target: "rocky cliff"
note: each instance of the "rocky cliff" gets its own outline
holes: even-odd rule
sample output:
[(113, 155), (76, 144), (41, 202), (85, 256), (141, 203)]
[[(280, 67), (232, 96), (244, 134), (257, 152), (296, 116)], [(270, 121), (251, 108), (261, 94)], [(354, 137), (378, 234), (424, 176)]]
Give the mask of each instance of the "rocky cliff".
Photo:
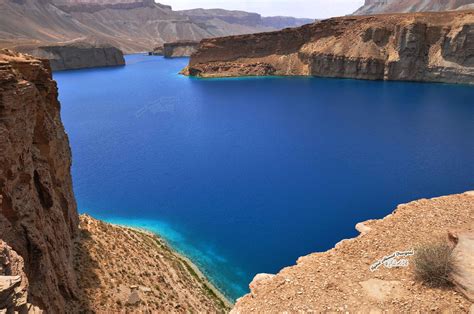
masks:
[[(468, 313), (470, 308), (474, 310), (474, 269), (472, 264), (474, 249), (474, 192), (431, 199), (423, 199), (399, 206), (392, 214), (381, 220), (373, 220), (358, 224), (356, 228), (362, 233), (356, 238), (342, 241), (332, 249), (326, 252), (313, 254), (299, 258), (296, 265), (283, 269), (277, 275), (267, 274), (258, 274), (250, 285), (251, 293), (239, 299), (231, 313), (333, 313), (337, 312), (348, 313)], [(451, 260), (456, 270), (453, 278), (455, 286), (440, 288), (434, 288), (418, 280), (414, 274), (414, 260), (417, 255), (417, 248), (435, 241), (449, 241), (454, 248), (451, 254)]]
[(462, 9), (466, 9), (469, 5), (474, 3), (474, 0), (402, 0), (366, 0), (363, 6), (353, 13), (356, 15), (366, 15), (386, 13), (401, 13), (416, 12), (439, 11), (445, 11)]
[(49, 312), (60, 312), (65, 309), (67, 302), (75, 298), (77, 293), (77, 285), (73, 265), (74, 240), (78, 233), (78, 218), (70, 173), (71, 155), (68, 139), (61, 122), (56, 83), (51, 79), (51, 70), (48, 64), (26, 56), (12, 53), (8, 51), (1, 51), (0, 56), (0, 193), (1, 199), (0, 210), (0, 238), (8, 244), (24, 261), (24, 269), (29, 281), (28, 302), (33, 304)]
[(165, 43), (163, 47), (163, 53), (164, 57), (168, 58), (183, 57), (188, 57), (192, 55), (197, 49), (199, 45), (199, 42), (193, 41), (180, 41), (176, 42), (170, 43)]
[(221, 77), (255, 75), (305, 75), (380, 80), (400, 80), (463, 83), (474, 84), (474, 12), (456, 12), (403, 14), (334, 18), (301, 27), (266, 33), (209, 39), (202, 40), (198, 50), (191, 58), (189, 65), (182, 73), (202, 77)]
[(173, 11), (171, 7), (157, 3), (153, 0), (0, 0), (0, 48), (13, 48), (26, 45), (43, 46), (49, 46), (64, 42), (81, 40), (92, 38), (108, 43), (127, 53), (150, 51), (155, 47), (162, 45), (166, 42), (172, 42), (180, 40), (199, 40), (203, 38), (250, 33), (275, 30), (283, 27), (305, 24), (308, 20), (278, 18), (277, 29), (270, 21), (264, 22), (260, 15), (246, 12), (219, 10), (193, 10), (188, 12), (178, 11)]
[(27, 53), (35, 57), (49, 60), (53, 71), (98, 67), (105, 67), (126, 65), (123, 53), (118, 48), (105, 44), (95, 44), (83, 42), (76, 42), (58, 45), (31, 47), (19, 47), (15, 50), (25, 53)]

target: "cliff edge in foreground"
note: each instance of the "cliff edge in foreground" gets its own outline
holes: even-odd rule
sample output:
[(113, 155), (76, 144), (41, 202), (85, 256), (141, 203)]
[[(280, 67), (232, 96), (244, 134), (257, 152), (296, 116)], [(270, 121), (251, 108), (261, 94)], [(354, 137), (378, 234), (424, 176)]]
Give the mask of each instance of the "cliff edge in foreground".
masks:
[[(297, 265), (285, 268), (278, 275), (259, 274), (250, 285), (251, 293), (238, 300), (232, 313), (289, 313), (304, 312), (383, 313), (412, 313), (416, 312), (453, 313), (468, 313), (470, 308), (474, 311), (474, 235), (474, 192), (468, 192), (463, 194), (420, 200), (401, 205), (390, 215), (381, 220), (371, 220), (355, 226), (362, 233), (357, 238), (341, 241), (335, 248), (323, 253), (315, 253), (298, 259)], [(454, 248), (452, 255), (456, 264), (453, 276), (454, 287), (444, 288), (432, 288), (416, 279), (414, 275), (413, 262), (417, 255), (417, 247), (435, 241), (448, 238), (448, 234)], [(399, 256), (389, 260), (385, 259), (385, 264), (377, 265), (378, 261), (390, 256), (399, 251)]]
[(379, 80), (402, 80), (459, 83), (474, 83), (474, 11), (399, 14), (368, 16), (355, 16), (334, 18), (296, 28), (274, 32), (209, 39), (202, 40), (197, 52), (192, 55), (188, 66), (182, 73), (193, 76), (204, 77), (222, 77), (278, 75), (285, 76), (298, 75)]
[(74, 240), (78, 234), (78, 218), (70, 173), (71, 161), (71, 153), (68, 139), (61, 121), (56, 82), (52, 79), (49, 64), (31, 57), (0, 49), (0, 238), (24, 260), (24, 270), (28, 278), (28, 301), (42, 309), (52, 313), (62, 312), (68, 303), (77, 297), (77, 284), (73, 266)]

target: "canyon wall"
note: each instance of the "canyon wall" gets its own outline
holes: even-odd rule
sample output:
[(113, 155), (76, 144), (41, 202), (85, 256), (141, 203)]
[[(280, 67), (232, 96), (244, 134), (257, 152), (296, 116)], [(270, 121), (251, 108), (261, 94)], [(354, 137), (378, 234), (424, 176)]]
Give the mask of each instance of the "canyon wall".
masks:
[(30, 57), (3, 50), (0, 54), (0, 229), (0, 238), (24, 260), (24, 269), (29, 281), (28, 302), (48, 312), (63, 312), (68, 301), (76, 297), (77, 290), (76, 279), (73, 267), (73, 257), (74, 240), (78, 232), (78, 218), (70, 173), (71, 155), (68, 139), (60, 119), (60, 105), (57, 98), (57, 87), (51, 76), (51, 70), (47, 62), (43, 62)]
[(266, 75), (305, 75), (380, 80), (402, 80), (459, 83), (474, 83), (474, 12), (422, 13), (334, 18), (296, 28), (273, 32), (202, 40), (198, 51), (192, 55), (188, 67), (183, 70), (184, 74), (202, 77), (259, 76)]

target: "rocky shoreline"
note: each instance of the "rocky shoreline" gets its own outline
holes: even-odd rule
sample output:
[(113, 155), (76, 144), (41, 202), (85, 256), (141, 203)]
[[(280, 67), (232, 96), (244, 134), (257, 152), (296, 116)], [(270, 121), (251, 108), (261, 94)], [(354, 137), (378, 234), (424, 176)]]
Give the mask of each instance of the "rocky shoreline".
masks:
[(221, 77), (260, 76), (310, 76), (333, 77), (378, 80), (395, 80), (474, 84), (474, 27), (474, 11), (461, 11), (459, 12), (418, 13), (365, 16), (351, 16), (334, 18), (296, 28), (273, 32), (208, 39), (202, 40), (197, 52), (192, 55), (188, 67), (181, 72), (186, 75), (206, 78)]

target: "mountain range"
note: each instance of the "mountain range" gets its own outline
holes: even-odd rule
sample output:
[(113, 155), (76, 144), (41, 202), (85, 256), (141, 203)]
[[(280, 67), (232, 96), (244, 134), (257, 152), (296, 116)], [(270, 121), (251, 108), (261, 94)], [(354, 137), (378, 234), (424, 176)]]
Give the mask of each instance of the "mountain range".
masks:
[(461, 10), (474, 9), (474, 0), (365, 0), (365, 4), (354, 13), (354, 15), (366, 15), (386, 13), (400, 13), (419, 12), (438, 11)]
[(105, 42), (117, 47), (127, 53), (151, 50), (155, 47), (167, 42), (182, 40), (199, 40), (206, 38), (269, 31), (311, 23), (312, 19), (299, 19), (287, 17), (275, 17), (265, 18), (258, 14), (239, 11), (230, 11), (217, 9), (211, 10), (198, 9), (183, 11), (175, 11), (169, 6), (157, 3), (153, 0), (0, 0), (0, 46), (6, 48), (27, 47), (81, 41)]

